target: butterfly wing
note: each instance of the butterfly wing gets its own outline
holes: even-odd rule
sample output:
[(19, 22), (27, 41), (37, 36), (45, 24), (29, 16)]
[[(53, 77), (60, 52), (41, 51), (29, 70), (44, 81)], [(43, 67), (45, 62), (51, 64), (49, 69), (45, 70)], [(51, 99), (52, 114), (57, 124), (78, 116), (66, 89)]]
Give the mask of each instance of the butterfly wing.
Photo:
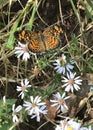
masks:
[(45, 44), (43, 43), (43, 39), (42, 32), (36, 34), (38, 35), (33, 37), (32, 38), (29, 44), (28, 45), (29, 50), (33, 52), (34, 53), (38, 53), (46, 51), (45, 50)]
[(46, 50), (51, 50), (57, 48), (59, 45), (60, 44), (58, 39), (53, 36), (45, 36), (45, 44), (46, 48), (45, 46)]
[(57, 48), (60, 44), (60, 36), (62, 32), (62, 29), (60, 27), (56, 26), (54, 26), (54, 27), (44, 31), (43, 33), (44, 37), (45, 45), (46, 50), (49, 50)]
[(25, 30), (21, 30), (23, 31), (16, 31), (14, 34), (15, 38), (22, 43), (26, 44), (30, 42), (28, 41), (30, 41), (32, 36), (33, 36), (33, 33), (29, 31)]

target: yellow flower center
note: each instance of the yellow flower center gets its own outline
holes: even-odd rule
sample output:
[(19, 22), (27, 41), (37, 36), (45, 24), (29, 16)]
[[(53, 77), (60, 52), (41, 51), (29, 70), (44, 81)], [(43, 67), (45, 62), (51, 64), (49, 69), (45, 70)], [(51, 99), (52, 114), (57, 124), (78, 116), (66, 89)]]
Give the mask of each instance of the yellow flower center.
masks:
[(72, 84), (70, 85), (74, 84), (74, 80), (73, 79), (69, 79), (68, 84)]
[(66, 60), (61, 57), (58, 58), (58, 59), (60, 62), (61, 66), (65, 66), (66, 64)]
[(32, 109), (33, 108), (37, 106), (34, 102), (32, 105)]
[(59, 99), (58, 102), (59, 106), (60, 105), (64, 104), (64, 100), (63, 99)]
[(74, 129), (70, 126), (69, 126), (65, 129), (68, 130), (72, 130)]

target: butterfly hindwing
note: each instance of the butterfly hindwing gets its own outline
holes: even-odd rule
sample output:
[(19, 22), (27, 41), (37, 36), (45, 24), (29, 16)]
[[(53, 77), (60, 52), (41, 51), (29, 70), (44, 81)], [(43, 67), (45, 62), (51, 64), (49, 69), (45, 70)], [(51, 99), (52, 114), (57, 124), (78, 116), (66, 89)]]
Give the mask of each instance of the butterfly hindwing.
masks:
[(60, 38), (62, 31), (62, 29), (60, 27), (56, 26), (53, 27), (55, 28), (51, 28), (48, 30), (46, 30), (43, 32), (45, 44), (46, 46), (46, 50), (54, 49), (58, 47), (60, 44)]
[(37, 36), (37, 38), (35, 38), (31, 39), (30, 43), (28, 45), (29, 50), (33, 52), (34, 53), (39, 53), (45, 51), (45, 44), (44, 46), (42, 39), (41, 41), (41, 36)]

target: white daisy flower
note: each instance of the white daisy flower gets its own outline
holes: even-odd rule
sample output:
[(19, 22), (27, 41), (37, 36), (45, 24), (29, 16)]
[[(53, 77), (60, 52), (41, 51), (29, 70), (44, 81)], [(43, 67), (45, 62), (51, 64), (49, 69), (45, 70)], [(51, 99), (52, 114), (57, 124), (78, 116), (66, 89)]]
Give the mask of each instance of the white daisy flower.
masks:
[(76, 122), (72, 120), (68, 121), (66, 119), (61, 121), (60, 120), (60, 124), (56, 126), (55, 130), (80, 130), (80, 128), (81, 124)]
[(28, 79), (23, 80), (25, 81), (21, 80), (21, 86), (17, 86), (17, 89), (16, 90), (21, 93), (17, 96), (21, 96), (21, 99), (25, 98), (24, 97), (24, 93), (29, 91), (27, 91), (27, 88), (31, 87), (31, 85), (29, 85), (29, 83)]
[(40, 122), (40, 114), (47, 114), (48, 110), (46, 110), (46, 106), (45, 105), (40, 107), (39, 107), (38, 111), (36, 111), (33, 115), (32, 113), (31, 119), (35, 118), (36, 117), (37, 122)]
[(15, 47), (15, 54), (17, 54), (17, 58), (21, 57), (22, 55), (22, 59), (25, 61), (26, 61), (30, 58), (30, 54), (28, 49), (28, 45), (27, 44), (23, 44), (20, 42), (18, 42), (18, 43), (20, 47)]
[(56, 126), (55, 130), (92, 130), (90, 125), (89, 127), (88, 128), (86, 127), (81, 127), (81, 123), (77, 122), (72, 119), (68, 121), (67, 120), (66, 118), (65, 120), (61, 120), (59, 125)]
[(69, 97), (70, 99), (70, 96), (65, 97), (65, 93), (64, 93), (61, 95), (58, 91), (56, 95), (55, 93), (54, 96), (55, 100), (50, 100), (50, 102), (54, 103), (50, 106), (57, 106), (57, 110), (59, 110), (59, 108), (62, 112), (66, 112), (68, 109), (67, 104), (66, 106), (65, 99), (66, 101)]
[(47, 104), (45, 102), (41, 102), (41, 97), (37, 96), (36, 96), (34, 100), (33, 96), (30, 96), (30, 102), (26, 101), (25, 100), (25, 104), (22, 105), (27, 108), (25, 110), (29, 113), (27, 114), (31, 116), (31, 118), (35, 118), (36, 116), (36, 120), (39, 121), (40, 121), (40, 112), (42, 114), (46, 114), (47, 112), (46, 108), (45, 110), (46, 106), (45, 104)]
[[(40, 113), (38, 112), (35, 112), (35, 113), (31, 115), (31, 119), (36, 118), (36, 121), (39, 122), (40, 122)], [(39, 109), (37, 110), (39, 111)], [(29, 115), (30, 115), (30, 114), (29, 113)]]
[(90, 126), (88, 127), (81, 127), (80, 130), (92, 130), (92, 127)]
[(57, 62), (53, 64), (57, 67), (53, 68), (58, 71), (56, 72), (60, 74), (62, 74), (60, 73), (65, 74), (67, 70), (68, 71), (69, 71), (73, 69), (74, 67), (75, 66), (71, 65), (75, 63), (71, 60), (68, 64), (66, 58), (66, 57), (63, 53), (61, 57), (60, 57), (56, 60), (54, 61)]
[(72, 128), (72, 130), (79, 130), (81, 126), (81, 123), (77, 122), (72, 119), (68, 121), (68, 126)]
[(66, 84), (62, 85), (63, 89), (65, 86), (65, 91), (69, 92), (70, 90), (73, 94), (74, 88), (77, 92), (80, 88), (79, 85), (83, 84), (81, 83), (82, 81), (80, 78), (80, 76), (76, 77), (75, 78), (76, 74), (77, 73), (75, 73), (69, 72), (71, 73), (67, 73), (67, 78), (65, 77), (62, 78), (65, 79), (61, 81)]
[(20, 112), (22, 108), (22, 106), (20, 105), (15, 108), (15, 104), (13, 104), (12, 109), (13, 113), (12, 114), (13, 118), (13, 122), (19, 122), (18, 115), (19, 113), (17, 112)]

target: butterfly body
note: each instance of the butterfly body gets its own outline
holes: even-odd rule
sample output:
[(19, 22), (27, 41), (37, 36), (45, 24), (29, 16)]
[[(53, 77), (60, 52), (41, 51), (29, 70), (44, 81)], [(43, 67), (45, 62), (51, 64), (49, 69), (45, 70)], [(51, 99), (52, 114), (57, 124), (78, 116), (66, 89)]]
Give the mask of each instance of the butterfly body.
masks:
[(20, 41), (22, 43), (28, 44), (28, 49), (33, 52), (36, 53), (44, 52), (50, 50), (54, 49), (59, 46), (60, 42), (60, 38), (62, 31), (62, 29), (60, 27), (56, 26), (52, 27), (54, 28), (50, 28), (43, 31), (35, 32), (24, 30), (18, 33), (17, 37), (18, 41)]

